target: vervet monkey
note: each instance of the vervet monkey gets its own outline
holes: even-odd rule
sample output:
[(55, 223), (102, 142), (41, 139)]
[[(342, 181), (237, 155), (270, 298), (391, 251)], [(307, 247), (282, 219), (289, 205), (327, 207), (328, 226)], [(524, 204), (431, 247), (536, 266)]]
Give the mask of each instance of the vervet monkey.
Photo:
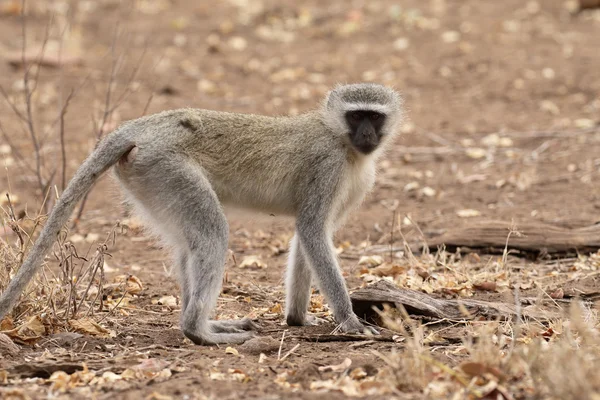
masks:
[(398, 92), (380, 85), (364, 83), (338, 86), (331, 90), (317, 110), (293, 117), (274, 117), (193, 109), (182, 109), (167, 111), (126, 122), (105, 138), (79, 168), (56, 204), (27, 258), (0, 298), (0, 320), (9, 312), (39, 267), (75, 206), (102, 173), (112, 166), (128, 200), (154, 233), (172, 249), (178, 269), (182, 293), (181, 327), (184, 335), (197, 344), (240, 343), (254, 336), (255, 324), (248, 319), (233, 321), (208, 320), (220, 293), (228, 246), (228, 224), (223, 211), (223, 204), (296, 216), (296, 233), (292, 240), (286, 279), (286, 320), (289, 325), (304, 325), (312, 323), (307, 316), (312, 276), (314, 276), (343, 332), (351, 333), (378, 332), (364, 326), (353, 312), (349, 295), (335, 256), (332, 235), (348, 211), (356, 207), (374, 184), (377, 160), (395, 135), (402, 118), (402, 103)]

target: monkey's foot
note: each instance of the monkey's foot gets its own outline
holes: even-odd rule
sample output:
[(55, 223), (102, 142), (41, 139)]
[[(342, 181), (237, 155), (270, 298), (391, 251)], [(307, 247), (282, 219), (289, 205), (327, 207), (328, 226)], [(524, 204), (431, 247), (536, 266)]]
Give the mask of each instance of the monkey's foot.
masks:
[(259, 326), (250, 319), (248, 318), (244, 318), (240, 320), (214, 320), (209, 322), (212, 331), (220, 333), (232, 333), (248, 331), (255, 331), (259, 329)]
[(367, 326), (361, 323), (356, 316), (354, 316), (347, 319), (342, 323), (340, 324), (339, 331), (350, 334), (366, 334), (379, 335), (380, 333), (374, 328), (370, 326)]
[(230, 333), (210, 332), (200, 332), (183, 329), (183, 334), (195, 344), (200, 345), (231, 344), (240, 344), (256, 336), (253, 332), (249, 332), (247, 331)]
[(314, 326), (322, 324), (328, 322), (321, 318), (309, 314), (299, 315), (294, 315), (290, 314), (286, 316), (286, 321), (288, 326)]

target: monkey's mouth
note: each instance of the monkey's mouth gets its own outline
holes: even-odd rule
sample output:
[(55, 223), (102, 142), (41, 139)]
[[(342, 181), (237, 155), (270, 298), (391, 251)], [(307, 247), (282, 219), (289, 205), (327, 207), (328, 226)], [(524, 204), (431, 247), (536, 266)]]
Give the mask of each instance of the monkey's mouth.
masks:
[(358, 143), (353, 143), (353, 145), (358, 152), (366, 155), (370, 154), (378, 147), (378, 143), (366, 142), (367, 143), (363, 143), (357, 144)]

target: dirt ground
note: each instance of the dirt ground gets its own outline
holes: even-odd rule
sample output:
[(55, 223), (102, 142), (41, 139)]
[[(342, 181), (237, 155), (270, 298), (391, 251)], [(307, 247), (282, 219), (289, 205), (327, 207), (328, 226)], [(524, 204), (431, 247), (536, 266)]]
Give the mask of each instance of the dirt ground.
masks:
[[(313, 108), (329, 87), (339, 82), (372, 81), (393, 86), (403, 93), (408, 117), (401, 136), (381, 164), (376, 189), (336, 236), (343, 270), (350, 289), (362, 288), (372, 276), (358, 262), (361, 256), (384, 255), (372, 249), (394, 245), (398, 264), (409, 265), (410, 255), (400, 252), (402, 241), (416, 245), (451, 228), (486, 220), (513, 222), (539, 221), (566, 227), (581, 227), (598, 223), (600, 147), (600, 9), (574, 13), (576, 2), (561, 0), (483, 0), (327, 1), (230, 0), (221, 2), (166, 0), (123, 2), (102, 0), (74, 2), (31, 2), (28, 11), (28, 46), (42, 43), (50, 14), (57, 24), (71, 21), (64, 37), (64, 54), (78, 59), (61, 68), (40, 67), (35, 116), (44, 147), (43, 177), (48, 179), (61, 158), (54, 120), (70, 88), (78, 88), (64, 119), (69, 177), (95, 144), (93, 120), (101, 120), (107, 85), (115, 59), (121, 63), (114, 75), (113, 104), (127, 92), (105, 127), (148, 113), (180, 107), (195, 107), (249, 113), (294, 114)], [(339, 399), (353, 394), (341, 390), (311, 386), (311, 382), (340, 382), (340, 371), (318, 367), (338, 366), (347, 358), (372, 376), (387, 365), (382, 355), (403, 351), (404, 343), (391, 340), (356, 342), (308, 340), (313, 335), (330, 333), (336, 327), (317, 292), (312, 306), (327, 322), (315, 327), (286, 327), (283, 316), (283, 275), (293, 220), (236, 211), (229, 212), (231, 256), (217, 310), (218, 318), (255, 317), (264, 340), (248, 346), (197, 347), (184, 338), (179, 329), (178, 287), (167, 254), (142, 232), (120, 204), (117, 186), (106, 176), (91, 193), (80, 222), (69, 234), (89, 238), (76, 244), (83, 254), (109, 233), (117, 221), (126, 221), (130, 229), (108, 245), (107, 278), (130, 273), (140, 280), (144, 289), (130, 300), (129, 305), (101, 322), (115, 337), (59, 336), (55, 340), (38, 342), (0, 360), (10, 379), (0, 388), (36, 398), (55, 396), (67, 398), (174, 398)], [(507, 280), (508, 289), (531, 276), (548, 277), (528, 289), (549, 291), (568, 281), (574, 291), (594, 291), (595, 280), (579, 280), (572, 267), (578, 258), (562, 260), (509, 258), (513, 273)], [(0, 1), (0, 85), (19, 101), (24, 69), (17, 66), (22, 43), (22, 20), (13, 9), (19, 2)], [(145, 361), (171, 374), (147, 379), (106, 381), (95, 386), (76, 385), (62, 392), (46, 380), (57, 369), (72, 374), (85, 362), (89, 370), (118, 374)], [(0, 177), (0, 189), (18, 195), (15, 210), (36, 212), (43, 198), (34, 174), (12, 150), (2, 156), (15, 161)], [(32, 166), (33, 150), (26, 128), (2, 101), (0, 121), (12, 144)], [(464, 256), (464, 275), (475, 274), (499, 259), (497, 255), (474, 254)], [(512, 292), (468, 290), (474, 299), (511, 301)], [(446, 338), (438, 354), (456, 364), (462, 357), (443, 352), (456, 346)], [(422, 398), (424, 394), (408, 388), (392, 395), (398, 398)], [(472, 327), (438, 326), (460, 338)], [(422, 262), (431, 273), (445, 274), (443, 264)], [(432, 295), (445, 298), (461, 296), (435, 287)], [(262, 265), (241, 266), (252, 256), (258, 256)], [(374, 391), (368, 398), (390, 398), (392, 394)], [(177, 302), (165, 306), (156, 302), (173, 295)], [(5, 231), (2, 238), (13, 242), (16, 237)]]

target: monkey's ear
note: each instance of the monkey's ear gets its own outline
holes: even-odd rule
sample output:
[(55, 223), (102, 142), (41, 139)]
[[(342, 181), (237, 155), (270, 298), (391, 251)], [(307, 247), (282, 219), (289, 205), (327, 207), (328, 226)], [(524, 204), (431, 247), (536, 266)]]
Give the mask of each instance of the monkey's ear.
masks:
[(335, 90), (331, 90), (327, 95), (325, 99), (325, 109), (328, 110), (332, 110), (336, 108), (336, 104), (338, 101), (338, 95), (339, 94), (335, 93)]
[(327, 110), (331, 110), (333, 107), (334, 100), (333, 99), (331, 93), (329, 93), (326, 99), (325, 103), (325, 107)]

